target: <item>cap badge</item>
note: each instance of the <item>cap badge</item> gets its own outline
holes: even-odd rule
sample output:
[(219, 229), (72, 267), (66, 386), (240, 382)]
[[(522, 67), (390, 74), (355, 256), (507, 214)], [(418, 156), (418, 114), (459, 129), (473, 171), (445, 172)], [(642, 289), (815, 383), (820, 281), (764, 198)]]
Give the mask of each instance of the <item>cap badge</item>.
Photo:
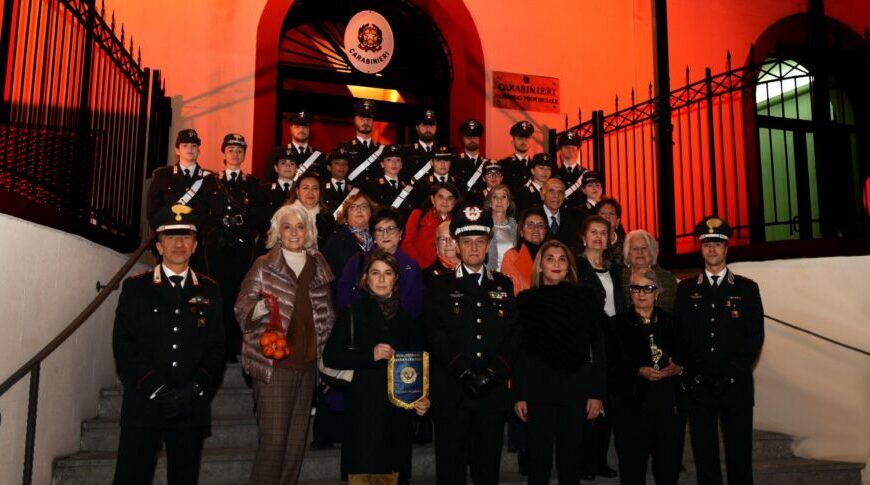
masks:
[(464, 215), (469, 221), (473, 222), (477, 221), (480, 217), (483, 211), (478, 207), (472, 206), (470, 207), (466, 207), (463, 211)]
[(468, 125), (469, 129), (474, 129), (476, 126), (476, 122), (472, 120), (473, 121), (469, 121)]
[(708, 228), (708, 233), (712, 234), (712, 233), (716, 232), (714, 231), (721, 226), (723, 222), (721, 219), (717, 218), (712, 218), (708, 220), (707, 219), (706, 224)]
[(181, 204), (177, 204), (171, 207), (171, 211), (176, 215), (175, 218), (176, 221), (182, 221), (182, 215), (186, 215), (191, 213), (192, 211), (191, 207)]

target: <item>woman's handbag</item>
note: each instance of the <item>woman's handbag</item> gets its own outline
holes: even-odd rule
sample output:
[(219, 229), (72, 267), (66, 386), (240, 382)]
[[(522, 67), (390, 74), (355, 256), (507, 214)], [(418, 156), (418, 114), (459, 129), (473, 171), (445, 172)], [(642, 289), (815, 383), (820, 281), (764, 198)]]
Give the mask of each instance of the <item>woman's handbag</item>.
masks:
[[(349, 369), (341, 370), (329, 368), (324, 365), (322, 355), (318, 360), (318, 369), (321, 374), (328, 385), (332, 387), (343, 387), (349, 385), (352, 381), (355, 370)], [(350, 337), (347, 347), (348, 350), (356, 350), (354, 336), (355, 327), (354, 322), (354, 316), (352, 308), (348, 306), (350, 321), (349, 331)]]

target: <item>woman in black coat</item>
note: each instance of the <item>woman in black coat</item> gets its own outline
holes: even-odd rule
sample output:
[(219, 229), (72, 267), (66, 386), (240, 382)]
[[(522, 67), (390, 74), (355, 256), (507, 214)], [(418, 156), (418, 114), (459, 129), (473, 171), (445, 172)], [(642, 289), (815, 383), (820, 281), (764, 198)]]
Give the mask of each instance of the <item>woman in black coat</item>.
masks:
[(678, 483), (681, 452), (679, 438), (682, 428), (679, 414), (682, 398), (682, 387), (679, 376), (683, 370), (678, 364), (676, 329), (666, 312), (654, 305), (660, 291), (655, 273), (648, 269), (634, 272), (631, 276), (629, 289), (633, 304), (625, 311), (611, 318), (607, 338), (608, 381), (609, 405), (619, 460), (619, 474), (623, 485), (645, 484), (648, 458), (653, 459), (653, 474), (656, 485), (674, 485)]
[(369, 252), (375, 243), (369, 229), (369, 221), (375, 207), (373, 202), (368, 196), (361, 192), (355, 194), (349, 195), (342, 204), (338, 212), (337, 225), (333, 233), (328, 236), (321, 250), (336, 278), (342, 274), (345, 264), (354, 254)]
[[(621, 281), (622, 266), (607, 259), (606, 252), (611, 231), (610, 223), (601, 216), (595, 215), (586, 218), (580, 232), (583, 251), (577, 258), (577, 262), (580, 284), (592, 289), (598, 297), (598, 303), (609, 317), (625, 310), (625, 304)], [(593, 480), (596, 475), (611, 478), (617, 477), (617, 472), (607, 464), (607, 451), (610, 443), (611, 425), (607, 411), (608, 403), (605, 401), (605, 411), (598, 419), (586, 423), (580, 458), (583, 480)]]
[(528, 484), (548, 484), (553, 463), (554, 443), (558, 479), (560, 484), (576, 484), (580, 482), (580, 468), (577, 462), (584, 423), (587, 419), (595, 419), (600, 411), (605, 390), (604, 334), (602, 328), (605, 317), (592, 290), (577, 285), (577, 274), (573, 256), (567, 246), (555, 239), (543, 244), (534, 261), (531, 288), (519, 294), (517, 300), (519, 320), (523, 330), (521, 348), (512, 377), (512, 391), (517, 417), (528, 425)]
[[(355, 371), (351, 383), (346, 387), (345, 410), (348, 426), (346, 438), (342, 445), (342, 462), (346, 469), (349, 484), (372, 483), (398, 483), (400, 472), (403, 478), (410, 477), (413, 422), (413, 412), (399, 408), (389, 402), (387, 392), (387, 364), (395, 351), (420, 351), (423, 347), (422, 330), (401, 307), (396, 289), (399, 272), (398, 264), (392, 255), (383, 251), (376, 251), (369, 256), (360, 285), (364, 290), (362, 298), (341, 311), (323, 352), (324, 365), (337, 369), (351, 369)], [(429, 400), (424, 398), (415, 404), (415, 412), (421, 416), (428, 410)], [(353, 325), (353, 340), (351, 343), (351, 325)]]

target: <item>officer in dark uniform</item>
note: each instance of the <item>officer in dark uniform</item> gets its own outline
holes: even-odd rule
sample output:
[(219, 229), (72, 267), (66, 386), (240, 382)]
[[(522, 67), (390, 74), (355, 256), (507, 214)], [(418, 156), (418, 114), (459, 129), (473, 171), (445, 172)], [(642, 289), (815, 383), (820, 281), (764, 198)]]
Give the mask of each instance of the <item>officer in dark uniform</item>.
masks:
[(347, 181), (347, 176), (349, 172), (349, 157), (348, 153), (344, 148), (338, 147), (331, 152), (327, 159), (327, 167), (329, 175), (324, 185), (322, 200), (324, 206), (328, 209), (330, 213), (334, 213), (345, 199), (355, 187)]
[(277, 151), (283, 150), (292, 152), (298, 163), (296, 178), (307, 172), (312, 172), (322, 179), (327, 176), (326, 165), (326, 156), (321, 152), (310, 147), (310, 126), (313, 121), (313, 116), (309, 111), (301, 110), (292, 114), (290, 118), (290, 127), (291, 141), (286, 146), (274, 148)]
[(363, 186), (370, 181), (376, 179), (382, 175), (381, 167), (378, 165), (377, 161), (384, 147), (372, 139), (372, 133), (376, 108), (375, 102), (370, 99), (364, 99), (357, 102), (354, 106), (354, 122), (356, 133), (355, 138), (340, 144), (335, 148), (344, 148), (348, 153), (350, 162), (348, 180), (358, 186)]
[(534, 133), (534, 126), (528, 121), (521, 121), (516, 123), (511, 127), (510, 132), (515, 153), (510, 156), (500, 160), (500, 164), (503, 168), (504, 172), (504, 183), (508, 185), (514, 194), (530, 179), (530, 166), (529, 164), (531, 156), (527, 153), (530, 147), (531, 138)]
[(580, 165), (580, 147), (581, 141), (579, 136), (571, 130), (561, 134), (557, 140), (561, 164), (553, 175), (563, 181), (566, 187), (566, 205), (573, 207), (581, 206), (584, 201), (584, 196), (580, 188), (582, 182), (581, 178), (588, 171)]
[(527, 183), (514, 195), (518, 214), (531, 207), (542, 203), (541, 195), (541, 191), (545, 182), (550, 179), (555, 170), (555, 162), (549, 154), (545, 153), (538, 153), (533, 156), (530, 166), (531, 177)]
[(365, 193), (375, 201), (380, 207), (392, 207), (398, 210), (404, 219), (410, 214), (412, 200), (409, 196), (414, 187), (398, 178), (403, 164), (402, 151), (398, 145), (389, 145), (384, 148), (379, 158), (383, 175), (369, 182), (364, 189)]
[(430, 194), (431, 188), (433, 184), (448, 182), (454, 185), (460, 192), (461, 196), (465, 197), (465, 181), (451, 173), (453, 155), (448, 147), (437, 147), (434, 151), (431, 159), (432, 169), (429, 174), (414, 182), (414, 189), (411, 194), (413, 209), (420, 209)]
[(172, 484), (197, 484), (203, 441), (210, 433), (210, 403), (220, 384), (224, 370), (224, 335), (222, 301), (218, 285), (212, 280), (189, 269), (189, 261), (196, 248), (197, 227), (192, 219), (196, 212), (189, 206), (178, 204), (155, 213), (157, 248), (164, 260), (151, 270), (131, 277), (124, 282), (117, 307), (113, 335), (113, 350), (118, 374), (124, 388), (120, 422), (121, 427), (114, 481), (116, 485), (151, 484), (161, 446), (164, 442), (167, 461), (167, 483)]
[(437, 130), (437, 119), (433, 110), (427, 109), (421, 115), (416, 126), (417, 142), (403, 147), (403, 167), (400, 178), (405, 181), (412, 184), (426, 175), (431, 172), (431, 159), (436, 148), (435, 143), (435, 137)]
[[(277, 209), (286, 203), (295, 189), (295, 185), (298, 163), (298, 154), (291, 149), (277, 149), (272, 154), (270, 163), (278, 178), (272, 182), (262, 183), (260, 189), (260, 235), (266, 235), (269, 228), (271, 218)], [(259, 237), (257, 244), (256, 255), (262, 255), (268, 251), (265, 247), (266, 237)]]
[[(581, 214), (581, 223), (589, 215), (596, 214), (598, 203), (603, 199), (603, 187), (601, 178), (597, 172), (588, 170), (581, 177), (578, 190), (582, 192), (582, 196), (575, 199), (578, 204), (572, 206)], [(566, 194), (566, 200), (571, 196)], [(566, 201), (566, 205), (569, 205)]]
[(484, 159), (480, 153), (480, 138), (483, 131), (483, 127), (482, 123), (473, 119), (464, 121), (460, 126), (459, 131), (463, 148), (454, 157), (451, 169), (455, 175), (465, 180), (470, 184), (474, 184), (480, 175), (474, 176)]
[[(195, 209), (199, 215), (200, 232), (198, 236), (202, 243), (202, 235), (214, 226), (214, 221), (208, 216), (212, 198), (217, 191), (216, 183), (212, 173), (201, 168), (197, 162), (200, 152), (201, 141), (194, 129), (184, 129), (178, 132), (175, 143), (175, 150), (178, 162), (172, 165), (158, 168), (154, 170), (146, 199), (146, 212), (152, 230), (158, 226), (157, 218), (158, 212), (165, 206), (181, 202)], [(194, 255), (191, 265), (199, 271), (206, 271), (206, 263), (203, 256), (204, 251)]]
[(483, 165), (482, 174), (479, 181), (469, 190), (466, 198), (468, 202), (483, 205), (485, 199), (488, 194), (494, 187), (502, 184), (504, 180), (503, 168), (499, 162), (495, 160), (486, 160)]
[(450, 226), (451, 232), (457, 243), (461, 263), (449, 274), (433, 278), (427, 296), (424, 321), (431, 352), (431, 399), (434, 411), (437, 482), (441, 484), (466, 484), (466, 467), (470, 465), (472, 482), (478, 485), (498, 484), (506, 412), (510, 410), (507, 382), (518, 347), (518, 326), (512, 283), (505, 275), (487, 270), (484, 264), (491, 236), (492, 215), (477, 205), (468, 205), (454, 213)]
[(217, 192), (211, 199), (211, 217), (217, 222), (204, 237), (208, 274), (219, 283), (224, 303), (224, 314), (226, 354), (228, 360), (235, 362), (240, 351), (241, 339), (241, 330), (234, 313), (233, 308), (241, 283), (253, 260), (255, 241), (262, 224), (262, 216), (258, 213), (261, 208), (259, 182), (255, 177), (240, 170), (245, 157), (247, 145), (243, 135), (233, 133), (225, 136), (221, 146), (226, 168), (216, 174)]
[(726, 265), (728, 242), (733, 232), (726, 222), (717, 216), (704, 218), (695, 228), (695, 235), (699, 240), (706, 269), (696, 277), (679, 282), (675, 298), (674, 321), (682, 336), (683, 347), (677, 360), (684, 365), (684, 379), (690, 395), (688, 409), (692, 446), (697, 472), (697, 480), (700, 485), (722, 484), (719, 447), (719, 426), (721, 421), (729, 485), (749, 485), (753, 484), (752, 465), (752, 429), (754, 398), (753, 367), (760, 353), (764, 338), (763, 308), (758, 286), (754, 281), (731, 272)]

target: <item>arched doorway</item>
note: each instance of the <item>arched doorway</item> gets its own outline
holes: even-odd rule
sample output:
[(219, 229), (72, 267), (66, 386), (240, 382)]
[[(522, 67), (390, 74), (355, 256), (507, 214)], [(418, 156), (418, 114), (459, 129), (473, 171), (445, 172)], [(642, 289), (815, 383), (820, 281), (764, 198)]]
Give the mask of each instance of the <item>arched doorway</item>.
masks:
[[(429, 2), (405, 0), (343, 2), (339, 0), (268, 0), (261, 17), (258, 35), (252, 160), (255, 174), (260, 174), (270, 149), (281, 141), (284, 134), (282, 113), (304, 108), (315, 114), (315, 124), (312, 128), (312, 142), (319, 149), (328, 151), (335, 143), (352, 137), (351, 108), (357, 96), (379, 98), (378, 117), (387, 122), (378, 127), (381, 140), (388, 142), (405, 142), (422, 106), (432, 107), (439, 112), (439, 143), (449, 143), (453, 130), (463, 119), (471, 117), (483, 119), (485, 100), (482, 48), (470, 14), (460, 0)], [(357, 11), (374, 9), (389, 21), (396, 40), (395, 55), (389, 66), (379, 75), (363, 74), (349, 67), (340, 43), (346, 23)]]
[(870, 49), (865, 40), (842, 23), (826, 17), (815, 25), (825, 35), (809, 34), (807, 15), (784, 18), (770, 27), (759, 38), (755, 52), (762, 53), (751, 111), (758, 134), (757, 144), (749, 155), (756, 164), (755, 192), (759, 203), (755, 205), (753, 240), (760, 241), (854, 237), (867, 233), (867, 217), (862, 208), (862, 183), (869, 173), (867, 134), (870, 130), (870, 98), (861, 84), (870, 76)]

